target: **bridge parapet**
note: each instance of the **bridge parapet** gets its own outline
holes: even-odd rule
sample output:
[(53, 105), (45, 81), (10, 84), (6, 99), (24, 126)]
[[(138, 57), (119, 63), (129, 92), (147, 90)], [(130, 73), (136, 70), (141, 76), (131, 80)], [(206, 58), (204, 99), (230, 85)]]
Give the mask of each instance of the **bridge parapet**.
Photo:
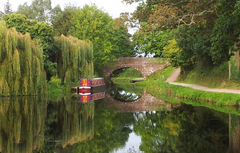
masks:
[(109, 66), (105, 66), (104, 69), (104, 74), (106, 77), (110, 77), (111, 74), (115, 71), (119, 69), (126, 68), (133, 68), (141, 72), (144, 78), (145, 79), (155, 72), (165, 67), (166, 66), (170, 65), (170, 63), (166, 61), (165, 63), (160, 62), (161, 58), (149, 58), (139, 57), (135, 58), (131, 57), (126, 57), (128, 58), (119, 58), (117, 62), (111, 67)]

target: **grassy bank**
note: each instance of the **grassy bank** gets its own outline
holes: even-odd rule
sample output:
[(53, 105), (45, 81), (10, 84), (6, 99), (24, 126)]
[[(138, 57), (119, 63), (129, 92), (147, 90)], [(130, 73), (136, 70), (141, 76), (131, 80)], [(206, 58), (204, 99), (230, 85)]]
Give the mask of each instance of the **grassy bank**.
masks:
[(237, 64), (236, 66), (235, 60), (231, 60), (231, 79), (229, 79), (229, 67), (228, 62), (225, 63), (216, 69), (215, 68), (209, 69), (205, 68), (199, 69), (201, 68), (196, 68), (193, 70), (185, 74), (182, 73), (177, 81), (178, 82), (180, 82), (192, 84), (196, 84), (213, 88), (217, 88), (234, 89), (240, 89), (240, 73), (237, 69)]
[(174, 68), (170, 66), (170, 67), (166, 68), (155, 73), (144, 81), (135, 83), (137, 86), (141, 86), (156, 97), (161, 93), (163, 93), (169, 97), (169, 98), (176, 99), (181, 99), (181, 101), (186, 100), (191, 100), (205, 103), (209, 104), (213, 104), (216, 106), (238, 106), (240, 102), (240, 94), (223, 93), (211, 92), (203, 91), (177, 85), (172, 85), (166, 82), (164, 82), (171, 74), (173, 72)]
[(77, 83), (72, 83), (68, 84), (66, 83), (63, 85), (61, 85), (61, 80), (58, 78), (52, 77), (50, 81), (48, 82), (47, 86), (47, 90), (49, 97), (50, 101), (52, 99), (57, 99), (59, 97), (63, 97), (67, 95), (71, 95), (71, 87), (76, 86), (80, 83), (79, 82)]

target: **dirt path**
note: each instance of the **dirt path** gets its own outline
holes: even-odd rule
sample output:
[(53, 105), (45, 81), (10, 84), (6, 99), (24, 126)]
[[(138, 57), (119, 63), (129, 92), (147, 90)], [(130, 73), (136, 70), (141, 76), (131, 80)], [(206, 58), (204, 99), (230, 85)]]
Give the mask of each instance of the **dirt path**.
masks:
[(240, 90), (230, 89), (220, 89), (210, 88), (203, 86), (192, 84), (180, 83), (174, 82), (177, 78), (180, 73), (180, 68), (176, 69), (172, 74), (166, 81), (167, 82), (169, 82), (171, 84), (184, 86), (193, 88), (194, 89), (207, 91), (214, 92), (218, 92), (233, 93), (240, 94)]

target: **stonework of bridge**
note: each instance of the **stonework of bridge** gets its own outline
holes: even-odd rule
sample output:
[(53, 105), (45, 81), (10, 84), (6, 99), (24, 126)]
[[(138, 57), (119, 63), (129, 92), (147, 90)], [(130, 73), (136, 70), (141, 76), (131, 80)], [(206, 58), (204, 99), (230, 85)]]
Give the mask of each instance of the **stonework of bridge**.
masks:
[(113, 72), (119, 69), (126, 68), (132, 68), (137, 70), (141, 72), (143, 76), (144, 80), (145, 79), (155, 72), (163, 68), (165, 67), (163, 66), (169, 65), (169, 62), (167, 62), (164, 64), (158, 64), (160, 59), (161, 58), (153, 58), (133, 57), (128, 57), (126, 58), (119, 58), (117, 62), (112, 66), (105, 66), (104, 69), (104, 75), (108, 78), (110, 77)]
[(124, 112), (141, 112), (145, 111), (147, 112), (157, 110), (168, 110), (168, 111), (172, 109), (172, 105), (170, 103), (166, 103), (162, 100), (156, 98), (150, 94), (145, 91), (147, 90), (143, 90), (143, 95), (138, 99), (132, 102), (123, 102), (116, 100), (111, 97), (109, 93), (105, 94), (105, 106), (108, 107), (112, 107), (112, 105), (114, 110), (114, 107), (117, 111)]

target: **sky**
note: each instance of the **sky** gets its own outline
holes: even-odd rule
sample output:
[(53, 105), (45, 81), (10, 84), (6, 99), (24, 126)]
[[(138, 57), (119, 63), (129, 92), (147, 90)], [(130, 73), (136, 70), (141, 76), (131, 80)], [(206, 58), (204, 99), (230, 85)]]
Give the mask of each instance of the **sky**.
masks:
[[(125, 12), (133, 12), (136, 8), (137, 4), (128, 5), (124, 3), (122, 3), (122, 0), (66, 0), (51, 0), (52, 4), (52, 8), (53, 8), (58, 4), (60, 5), (63, 10), (64, 7), (67, 3), (76, 4), (76, 6), (78, 6), (82, 8), (85, 4), (91, 5), (91, 4), (95, 3), (97, 7), (101, 9), (105, 12), (110, 13), (108, 14), (114, 18), (116, 18), (120, 16), (120, 13)], [(9, 0), (10, 3), (13, 11), (16, 11), (19, 5), (23, 5), (26, 1), (29, 7), (30, 4), (31, 6), (32, 0)], [(3, 11), (4, 7), (5, 3), (6, 5), (7, 0), (0, 0), (0, 10)]]

